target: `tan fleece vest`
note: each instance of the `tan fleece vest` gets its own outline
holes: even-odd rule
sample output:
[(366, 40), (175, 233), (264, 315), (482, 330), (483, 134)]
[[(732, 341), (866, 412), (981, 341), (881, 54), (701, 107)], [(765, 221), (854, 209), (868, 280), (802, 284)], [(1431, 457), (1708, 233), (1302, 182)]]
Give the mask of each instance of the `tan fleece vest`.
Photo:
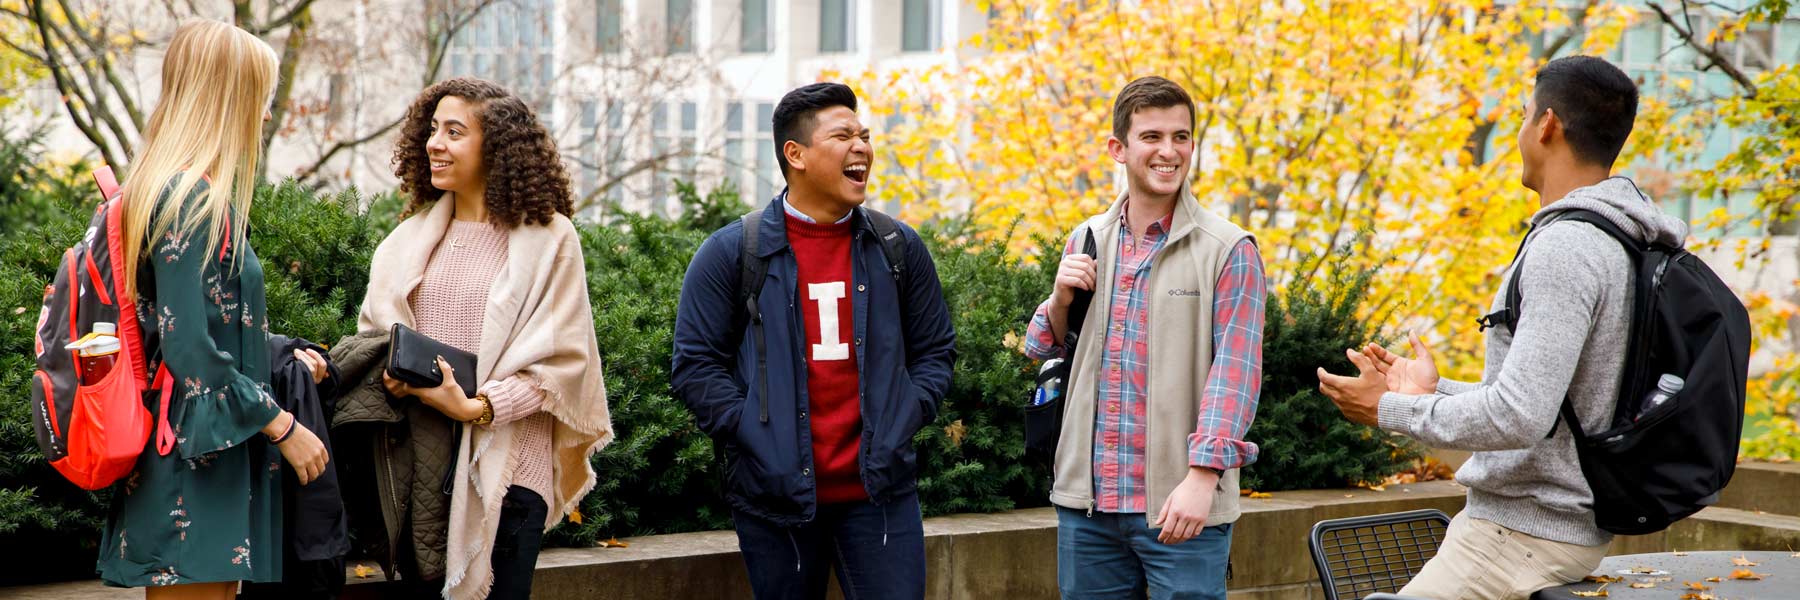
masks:
[[(1213, 356), (1213, 290), (1233, 247), (1251, 235), (1232, 223), (1203, 209), (1184, 185), (1175, 206), (1169, 237), (1152, 264), (1149, 275), (1148, 324), (1146, 519), (1152, 526), (1165, 500), (1186, 476), (1189, 468), (1188, 436), (1196, 430), (1202, 395)], [(1084, 229), (1094, 232), (1097, 251), (1097, 280), (1102, 286), (1091, 303), (1072, 365), (1064, 416), (1055, 463), (1051, 503), (1060, 506), (1088, 511), (1094, 507), (1093, 448), (1096, 401), (1103, 342), (1110, 323), (1109, 299), (1113, 293), (1121, 213), (1126, 196), (1122, 193), (1107, 212), (1091, 219), (1073, 233), (1079, 237)], [(1240, 515), (1237, 468), (1222, 474), (1207, 522), (1208, 526), (1235, 522)]]

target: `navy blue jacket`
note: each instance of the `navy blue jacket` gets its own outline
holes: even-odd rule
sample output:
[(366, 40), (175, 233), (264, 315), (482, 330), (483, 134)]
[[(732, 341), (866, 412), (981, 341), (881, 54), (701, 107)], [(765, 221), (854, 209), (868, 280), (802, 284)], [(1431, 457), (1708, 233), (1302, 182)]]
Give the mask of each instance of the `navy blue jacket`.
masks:
[[(743, 224), (735, 221), (714, 233), (700, 246), (685, 275), (675, 324), (671, 380), (674, 394), (689, 407), (699, 427), (724, 449), (727, 457), (727, 499), (734, 508), (787, 527), (812, 521), (817, 509), (806, 379), (804, 320), (797, 288), (797, 263), (787, 239), (785, 213), (780, 201), (772, 201), (762, 210), (757, 251), (769, 259), (768, 273), (759, 297), (768, 354), (768, 421), (759, 419), (760, 389), (754, 343), (739, 298)], [(858, 367), (862, 432), (858, 462), (863, 486), (877, 505), (916, 489), (916, 459), (911, 440), (920, 429), (934, 420), (951, 383), (955, 335), (932, 258), (916, 231), (900, 223), (905, 240), (904, 280), (896, 283), (871, 225), (858, 207), (852, 222), (852, 342)]]

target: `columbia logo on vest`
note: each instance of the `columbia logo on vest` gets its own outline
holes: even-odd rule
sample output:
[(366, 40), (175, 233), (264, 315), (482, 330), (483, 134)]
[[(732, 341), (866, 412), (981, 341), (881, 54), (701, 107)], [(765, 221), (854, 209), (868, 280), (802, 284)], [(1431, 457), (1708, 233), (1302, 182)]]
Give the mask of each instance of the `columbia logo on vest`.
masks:
[(1178, 288), (1168, 290), (1167, 295), (1173, 297), (1199, 297), (1204, 295), (1203, 291)]

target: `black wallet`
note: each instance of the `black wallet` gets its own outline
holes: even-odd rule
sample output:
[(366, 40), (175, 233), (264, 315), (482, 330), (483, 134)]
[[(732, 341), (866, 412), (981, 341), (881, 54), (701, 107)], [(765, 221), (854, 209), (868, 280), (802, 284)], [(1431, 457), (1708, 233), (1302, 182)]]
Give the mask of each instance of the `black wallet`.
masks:
[(400, 323), (396, 323), (391, 326), (387, 370), (395, 378), (410, 386), (421, 388), (438, 387), (444, 380), (436, 361), (437, 357), (442, 356), (452, 369), (457, 383), (468, 398), (476, 395), (475, 375), (477, 360), (476, 355), (448, 345), (424, 335)]

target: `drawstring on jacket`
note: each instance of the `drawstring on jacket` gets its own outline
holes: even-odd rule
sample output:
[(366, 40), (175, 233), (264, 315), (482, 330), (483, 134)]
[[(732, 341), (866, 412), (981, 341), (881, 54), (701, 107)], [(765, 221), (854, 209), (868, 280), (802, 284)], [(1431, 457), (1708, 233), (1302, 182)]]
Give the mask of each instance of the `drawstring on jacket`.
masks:
[(802, 557), (792, 528), (784, 528), (788, 536), (796, 558), (796, 573), (800, 573), (802, 569)]
[(883, 547), (887, 547), (888, 535), (888, 517), (887, 504), (881, 504), (883, 519), (883, 530), (882, 543)]

